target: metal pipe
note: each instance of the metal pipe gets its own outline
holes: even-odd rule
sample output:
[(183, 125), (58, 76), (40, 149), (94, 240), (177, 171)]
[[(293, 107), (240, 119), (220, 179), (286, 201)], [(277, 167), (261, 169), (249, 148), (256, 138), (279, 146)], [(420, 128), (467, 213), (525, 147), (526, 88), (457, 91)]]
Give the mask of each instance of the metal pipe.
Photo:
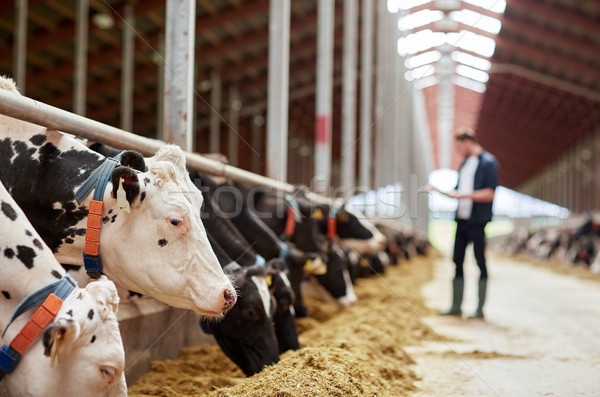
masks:
[(288, 145), (288, 133), (289, 81), (289, 57), (290, 35), (290, 0), (271, 0), (269, 15), (269, 39), (268, 94), (266, 145), (266, 174), (270, 177), (283, 181), (287, 181)]
[(164, 112), (164, 139), (169, 142), (177, 144), (185, 150), (191, 150), (193, 146), (193, 100), (194, 92), (195, 28), (196, 4), (195, 0), (167, 0), (166, 9), (165, 63)]
[(323, 193), (329, 188), (331, 181), (331, 162), (332, 152), (331, 141), (332, 109), (332, 95), (333, 47), (334, 7), (334, 0), (319, 0), (317, 14), (317, 54), (316, 71), (317, 77), (315, 139), (315, 163), (314, 190), (319, 193)]
[(341, 184), (347, 193), (355, 187), (355, 170), (356, 158), (355, 154), (356, 134), (356, 63), (357, 44), (356, 41), (357, 21), (357, 0), (346, 0), (344, 3), (344, 33), (343, 62), (342, 127), (341, 166)]
[(361, 52), (361, 86), (360, 93), (361, 97), (360, 106), (360, 121), (359, 140), (360, 144), (359, 175), (359, 182), (362, 187), (372, 187), (371, 174), (372, 148), (371, 144), (372, 138), (371, 130), (372, 117), (372, 73), (373, 43), (373, 2), (370, 0), (362, 0), (362, 28), (361, 41), (362, 45)]
[(86, 111), (87, 68), (88, 33), (89, 19), (89, 0), (79, 0), (77, 4), (76, 37), (75, 62), (74, 102), (74, 113), (81, 115), (85, 115)]
[[(1, 114), (45, 127), (49, 129), (62, 131), (89, 140), (106, 144), (122, 149), (136, 150), (147, 156), (152, 156), (163, 146), (168, 145), (165, 142), (137, 135), (66, 111), (5, 90), (0, 90), (0, 114)], [(287, 193), (293, 193), (295, 189), (293, 185), (255, 174), (251, 172), (227, 165), (215, 160), (207, 158), (195, 153), (185, 152), (186, 160), (186, 166), (191, 169), (257, 186), (269, 187)], [(329, 199), (308, 192), (308, 197), (318, 202), (330, 203)]]
[(20, 92), (24, 93), (26, 88), (26, 66), (27, 44), (27, 28), (28, 4), (28, 0), (16, 0), (16, 17), (14, 34), (16, 43), (14, 47), (14, 59), (13, 72), (15, 80)]
[(121, 84), (121, 104), (120, 125), (123, 130), (132, 130), (133, 114), (133, 96), (134, 58), (134, 54), (135, 38), (134, 34), (135, 22), (133, 11), (133, 6), (130, 4), (126, 4), (124, 9), (123, 32), (123, 48), (122, 61)]

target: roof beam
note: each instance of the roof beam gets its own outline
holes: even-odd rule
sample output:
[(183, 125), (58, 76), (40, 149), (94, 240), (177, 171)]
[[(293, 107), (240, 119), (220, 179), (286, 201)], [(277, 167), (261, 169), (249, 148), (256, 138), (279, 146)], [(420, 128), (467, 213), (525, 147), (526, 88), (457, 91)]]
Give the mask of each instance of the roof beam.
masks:
[(511, 0), (507, 2), (507, 9), (518, 9), (522, 14), (534, 15), (538, 18), (544, 20), (550, 20), (565, 27), (565, 31), (570, 26), (576, 26), (583, 31), (592, 32), (598, 32), (600, 29), (596, 18), (589, 18), (580, 13), (576, 13), (567, 8), (557, 6), (557, 3), (547, 1), (543, 2), (528, 0)]

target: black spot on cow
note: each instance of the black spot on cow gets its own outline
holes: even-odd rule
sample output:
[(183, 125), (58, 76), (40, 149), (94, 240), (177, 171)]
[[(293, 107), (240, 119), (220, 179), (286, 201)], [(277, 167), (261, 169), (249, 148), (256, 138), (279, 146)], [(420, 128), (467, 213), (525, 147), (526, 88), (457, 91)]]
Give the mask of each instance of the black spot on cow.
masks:
[(0, 204), (1, 209), (5, 216), (9, 218), (11, 221), (15, 221), (17, 218), (17, 214), (13, 207), (8, 203), (2, 201), (1, 206)]
[(46, 135), (42, 134), (32, 136), (29, 141), (33, 144), (37, 146), (39, 146), (43, 144), (46, 140), (47, 139)]
[(112, 214), (113, 210), (114, 209), (109, 209), (108, 212), (108, 214)]
[(109, 222), (110, 221), (110, 217), (106, 216), (102, 218), (102, 223), (105, 224)]
[(74, 239), (67, 237), (69, 238), (65, 238), (64, 241), (65, 244), (72, 244), (74, 241)]
[(52, 270), (51, 272), (52, 276), (53, 276), (58, 279), (61, 279), (62, 277), (62, 275), (57, 271), (56, 270)]
[(146, 177), (145, 176), (143, 180), (144, 184), (145, 185), (146, 185), (150, 183), (150, 179)]
[(96, 337), (97, 336), (93, 335), (90, 341), (90, 343), (94, 343), (96, 339)]
[(117, 215), (118, 214), (114, 214), (111, 218), (111, 223), (114, 223), (116, 219)]
[(9, 248), (7, 248), (4, 250), (4, 254), (8, 259), (12, 259), (13, 258), (15, 254), (13, 249)]
[(87, 315), (88, 319), (92, 320), (94, 315), (94, 313), (93, 309), (90, 309)]
[(80, 292), (77, 297), (76, 299), (81, 300), (83, 299), (83, 294)]
[(28, 246), (18, 245), (17, 248), (17, 258), (29, 269), (33, 268), (34, 264), (33, 263), (34, 259), (36, 256), (36, 254), (34, 250)]
[(71, 308), (66, 314), (72, 317), (73, 317), (73, 312)]
[(165, 239), (160, 239), (158, 242), (159, 246), (162, 247), (166, 246), (168, 243), (169, 242)]
[(43, 250), (43, 246), (41, 242), (37, 239), (35, 239), (34, 238), (33, 243), (39, 250)]
[(8, 291), (2, 290), (1, 292), (4, 297), (8, 300), (11, 299), (11, 295), (10, 294)]
[(141, 194), (140, 199), (140, 203), (143, 202), (146, 196), (146, 192), (144, 190)]
[(32, 235), (31, 231), (27, 230), (26, 230), (25, 234), (30, 237), (32, 236)]
[[(73, 149), (62, 151), (46, 140), (42, 142), (42, 134), (37, 134), (32, 141), (17, 141), (10, 138), (0, 139), (0, 179), (28, 218), (45, 243), (56, 253), (67, 237), (76, 230), (75, 226), (87, 216), (87, 207), (76, 205), (74, 187), (81, 185), (91, 172), (101, 164), (102, 158), (97, 154), (87, 150)], [(40, 146), (31, 146), (31, 143), (40, 143)]]

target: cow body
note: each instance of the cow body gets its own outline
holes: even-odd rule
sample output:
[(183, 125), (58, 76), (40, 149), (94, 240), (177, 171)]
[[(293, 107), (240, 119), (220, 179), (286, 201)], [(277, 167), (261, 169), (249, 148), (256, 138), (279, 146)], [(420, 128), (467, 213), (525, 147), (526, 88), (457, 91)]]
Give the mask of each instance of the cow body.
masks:
[[(105, 192), (100, 239), (100, 252), (104, 267), (103, 272), (123, 288), (151, 296), (172, 306), (190, 309), (207, 316), (220, 316), (235, 303), (235, 293), (229, 280), (224, 274), (211, 248), (199, 215), (202, 197), (191, 199), (188, 194), (190, 181), (186, 171), (184, 154), (177, 146), (165, 146), (155, 155), (146, 173), (121, 166), (114, 170)], [(74, 194), (91, 172), (105, 160), (103, 156), (90, 150), (75, 140), (55, 131), (0, 115), (0, 179), (62, 264), (83, 265), (82, 255), (84, 248), (88, 210), (91, 194), (78, 205)], [(132, 212), (126, 213), (116, 201), (117, 188), (121, 181)]]
[[(112, 282), (103, 277), (84, 288), (75, 288), (65, 300), (60, 310), (53, 320), (24, 352), (14, 371), (5, 376), (5, 383), (10, 396), (44, 396), (48, 395), (73, 396), (123, 396), (127, 393), (124, 374), (124, 351), (116, 316), (116, 312), (119, 300), (115, 286)], [(0, 182), (0, 292), (0, 330), (4, 331), (13, 312), (19, 303), (30, 294), (64, 277), (65, 272), (24, 214)], [(36, 310), (32, 309), (19, 316), (6, 330), (2, 343), (9, 344)]]

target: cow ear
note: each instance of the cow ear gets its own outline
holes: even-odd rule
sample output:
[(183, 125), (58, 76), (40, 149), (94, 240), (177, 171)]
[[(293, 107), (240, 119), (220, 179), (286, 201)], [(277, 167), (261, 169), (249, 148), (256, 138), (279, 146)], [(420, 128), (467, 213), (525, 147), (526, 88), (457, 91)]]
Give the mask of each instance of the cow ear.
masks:
[(53, 366), (55, 362), (60, 362), (60, 355), (64, 348), (62, 347), (73, 343), (79, 335), (79, 325), (71, 319), (61, 319), (56, 323), (49, 326), (44, 333), (43, 339), (44, 349), (44, 355), (50, 357), (51, 361), (51, 366)]
[(146, 172), (147, 168), (145, 163), (144, 158), (139, 152), (130, 150), (128, 150), (121, 153), (120, 162), (123, 166), (129, 167), (142, 172)]
[(349, 215), (345, 208), (345, 204), (343, 204), (339, 209), (337, 213), (337, 218), (338, 222), (344, 222), (344, 223), (349, 221)]
[(136, 171), (130, 168), (123, 166), (119, 166), (114, 169), (111, 177), (111, 181), (113, 186), (112, 195), (113, 198), (117, 198), (117, 191), (120, 185), (120, 181), (122, 178), (122, 186), (125, 191), (127, 200), (131, 205), (134, 200), (140, 193), (139, 180)]

